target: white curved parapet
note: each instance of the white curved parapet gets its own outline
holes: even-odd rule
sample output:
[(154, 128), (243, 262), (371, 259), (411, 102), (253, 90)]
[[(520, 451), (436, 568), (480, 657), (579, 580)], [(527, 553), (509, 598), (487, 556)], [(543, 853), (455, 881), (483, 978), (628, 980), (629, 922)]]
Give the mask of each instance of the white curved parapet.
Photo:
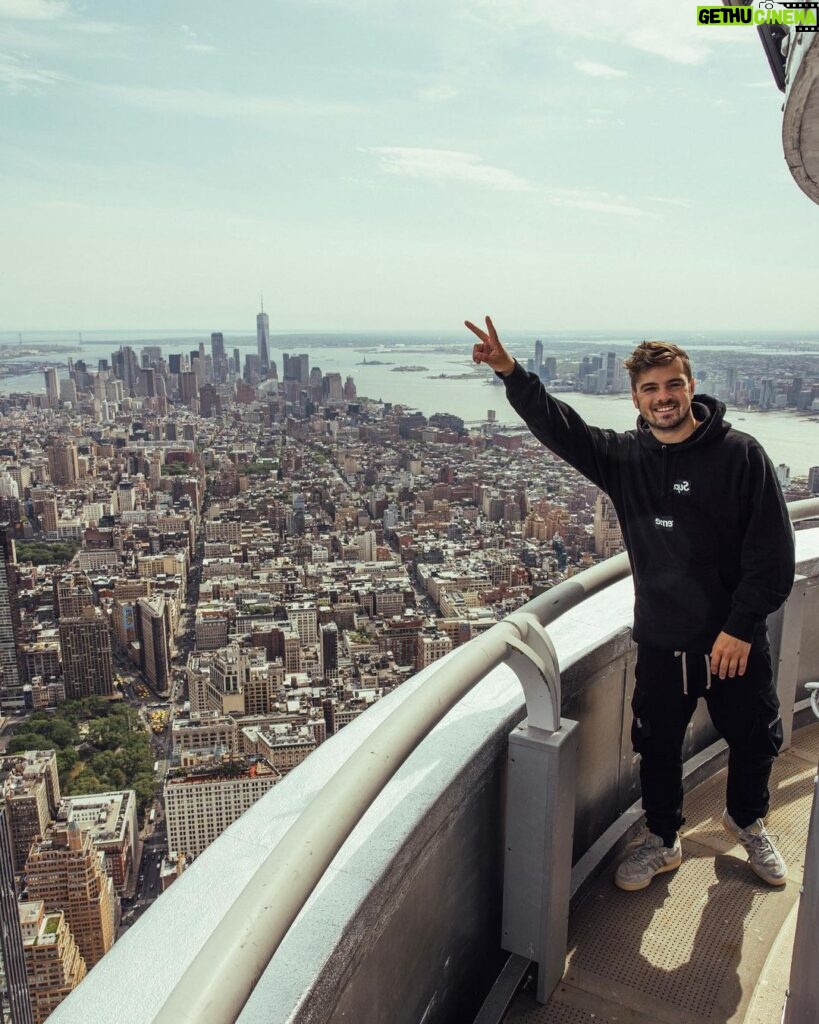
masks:
[[(392, 988), (415, 998), (428, 981), (431, 1003), (403, 1019), (441, 1020), (432, 1003), (449, 995), (461, 974), (471, 924), (487, 926), (494, 944), (499, 923), (483, 910), (493, 899), (500, 838), (495, 819), (499, 805), (498, 768), (509, 728), (523, 713), (519, 681), (508, 665), (498, 665), (448, 713), (399, 768), (366, 813), (317, 886), (272, 961), (260, 974), (248, 1002), (228, 1019), (246, 1024), (276, 1024), (325, 1019), (318, 1004), (350, 992), (386, 999)], [(75, 992), (53, 1014), (54, 1024), (150, 1023), (180, 983), (186, 968), (212, 935), (221, 935), (227, 951), (226, 914), (288, 828), (358, 749), (368, 750), (376, 727), (443, 666), (455, 674), (463, 659), (456, 651), (379, 702), (325, 744), (222, 834), (142, 919), (121, 939)], [(633, 594), (630, 580), (624, 580), (563, 614), (549, 629), (570, 697), (586, 713), (587, 740), (577, 778), (585, 800), (607, 799), (620, 755), (629, 624)], [(799, 570), (812, 578), (819, 578), (819, 529), (797, 532)], [(423, 910), (435, 924), (438, 903), (447, 914), (451, 934), (419, 927)], [(225, 956), (221, 976), (226, 987), (248, 958), (241, 953)], [(572, 666), (598, 678), (593, 695), (585, 688), (573, 689)], [(379, 929), (391, 915), (398, 922), (386, 939)], [(811, 679), (819, 657), (811, 639)], [(219, 1018), (201, 1014), (196, 1024), (210, 1024)], [(547, 606), (556, 591), (535, 600)], [(361, 961), (362, 948), (379, 961)], [(369, 1019), (399, 1019), (374, 1013)], [(590, 842), (601, 833), (587, 829)], [(603, 650), (613, 646), (615, 662)], [(811, 623), (817, 603), (812, 597)], [(606, 746), (606, 759), (596, 756)]]
[(786, 67), (786, 80), (783, 125), (783, 145), (785, 158), (796, 182), (804, 193), (819, 205), (819, 45), (816, 40), (819, 33), (792, 31), (788, 35), (789, 43)]

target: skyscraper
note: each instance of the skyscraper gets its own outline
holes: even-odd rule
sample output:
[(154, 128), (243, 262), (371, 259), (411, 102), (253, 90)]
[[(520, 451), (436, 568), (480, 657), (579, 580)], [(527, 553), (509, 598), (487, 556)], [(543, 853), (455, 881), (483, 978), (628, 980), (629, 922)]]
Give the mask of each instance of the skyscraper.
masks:
[(50, 367), (44, 373), (47, 401), (49, 408), (57, 408), (59, 403), (59, 399), (58, 380), (56, 368)]
[(79, 477), (79, 470), (78, 455), (76, 445), (64, 442), (59, 442), (49, 445), (46, 449), (49, 472), (52, 482), (58, 485), (69, 486), (76, 482)]
[(152, 686), (161, 692), (167, 691), (170, 680), (170, 656), (166, 615), (165, 598), (160, 594), (152, 598), (140, 598), (137, 603), (136, 612), (140, 642), (142, 669)]
[(10, 838), (7, 826), (5, 802), (0, 788), (0, 947), (7, 999), (10, 1007), (12, 1024), (33, 1024), (19, 916), (14, 876), (14, 866)]
[(55, 752), (51, 750), (32, 750), (0, 759), (0, 774), (5, 812), (6, 825), (11, 846), (12, 861), (15, 871), (22, 871), (35, 837), (42, 834), (54, 816), (60, 801), (60, 791)]
[(19, 903), (19, 916), (34, 1024), (43, 1024), (53, 1011), (79, 983), (86, 976), (86, 966), (62, 910), (46, 914), (44, 902), (39, 900)]
[(20, 624), (15, 563), (14, 542), (8, 535), (4, 527), (0, 525), (0, 555), (2, 559), (0, 566), (0, 707), (23, 707), (22, 680), (18, 650), (19, 628)]
[(113, 692), (113, 664), (110, 626), (106, 615), (98, 607), (84, 608), (82, 616), (61, 619), (59, 625), (60, 644), (62, 653), (66, 695), (70, 699), (79, 699), (95, 695), (110, 696)]
[(256, 316), (257, 334), (257, 351), (260, 361), (262, 375), (265, 377), (269, 369), (269, 320), (268, 316), (263, 309), (263, 299), (260, 313)]
[(117, 912), (113, 884), (104, 867), (104, 854), (93, 846), (91, 833), (81, 830), (74, 820), (65, 825), (50, 825), (43, 837), (33, 844), (25, 868), (30, 900), (43, 900), (47, 911), (64, 911), (69, 925), (88, 968), (92, 968), (114, 944)]
[(228, 361), (225, 347), (223, 334), (220, 332), (215, 332), (211, 334), (211, 354), (214, 380), (218, 382), (223, 382), (227, 379), (228, 371)]

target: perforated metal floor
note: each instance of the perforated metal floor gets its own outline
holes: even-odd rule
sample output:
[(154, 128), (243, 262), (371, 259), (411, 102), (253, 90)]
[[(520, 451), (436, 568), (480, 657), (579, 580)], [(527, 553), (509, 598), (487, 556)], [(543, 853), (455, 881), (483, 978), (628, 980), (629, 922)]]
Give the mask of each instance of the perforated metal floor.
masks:
[[(613, 867), (603, 874), (570, 920), (569, 947), (564, 978), (547, 1005), (538, 1005), (530, 993), (521, 992), (505, 1020), (513, 1024), (743, 1024), (755, 987), (770, 969), (769, 953), (799, 895), (819, 743), (819, 723), (795, 733), (793, 747), (777, 760), (771, 779), (771, 810), (766, 821), (789, 865), (788, 883), (780, 889), (770, 888), (751, 872), (744, 852), (721, 827), (726, 773), (721, 772), (687, 795), (685, 805), (687, 824), (682, 834), (683, 862), (678, 871), (658, 876), (645, 891), (624, 893), (612, 884)], [(784, 1001), (784, 980), (776, 981), (782, 985), (780, 1008)], [(778, 979), (788, 977), (780, 969)]]

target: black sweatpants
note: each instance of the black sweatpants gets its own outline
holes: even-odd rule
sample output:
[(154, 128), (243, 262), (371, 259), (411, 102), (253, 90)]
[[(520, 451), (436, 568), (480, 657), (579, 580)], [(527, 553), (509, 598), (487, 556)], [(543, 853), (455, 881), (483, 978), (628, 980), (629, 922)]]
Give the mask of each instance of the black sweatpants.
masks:
[(731, 816), (742, 829), (767, 814), (769, 803), (768, 780), (783, 739), (778, 697), (773, 683), (769, 645), (765, 642), (751, 648), (745, 675), (723, 679), (712, 675), (709, 687), (706, 653), (679, 653), (639, 645), (636, 669), (636, 684), (633, 700), (632, 745), (641, 756), (640, 773), (643, 806), (649, 831), (662, 837), (668, 846), (683, 823), (682, 748), (686, 730), (700, 696), (705, 698), (712, 722), (729, 747), (726, 805)]

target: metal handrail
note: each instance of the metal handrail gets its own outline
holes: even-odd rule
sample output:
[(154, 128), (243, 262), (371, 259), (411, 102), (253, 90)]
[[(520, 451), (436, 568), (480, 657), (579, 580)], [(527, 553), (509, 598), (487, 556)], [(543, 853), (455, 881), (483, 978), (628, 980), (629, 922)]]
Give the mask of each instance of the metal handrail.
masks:
[[(350, 834), (388, 782), (412, 752), (468, 691), (509, 656), (509, 639), (525, 641), (524, 630), (511, 617), (472, 640), (436, 670), (384, 720), (336, 772), (272, 850), (198, 952), (155, 1017), (154, 1024), (233, 1024), (282, 940), (326, 870)], [(527, 603), (520, 611), (533, 613), (544, 627), (593, 594), (629, 575), (630, 565), (624, 553), (586, 570)], [(789, 505), (791, 521), (819, 517), (819, 499), (810, 499)]]

